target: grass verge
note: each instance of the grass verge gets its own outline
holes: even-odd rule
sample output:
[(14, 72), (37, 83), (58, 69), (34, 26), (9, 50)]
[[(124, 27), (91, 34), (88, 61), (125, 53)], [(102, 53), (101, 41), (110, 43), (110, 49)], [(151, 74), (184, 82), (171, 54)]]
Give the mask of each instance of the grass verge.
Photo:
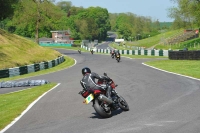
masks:
[[(0, 94), (0, 130), (1, 130), (10, 123), (24, 111), (32, 102), (44, 93), (46, 92), (55, 86), (58, 83), (50, 83), (41, 86), (37, 86), (32, 88), (12, 93), (2, 94)], [(66, 56), (64, 62), (52, 68), (48, 69), (47, 69), (33, 73), (23, 75), (14, 77), (1, 79), (0, 81), (4, 81), (20, 79), (26, 78), (39, 75), (45, 74), (57, 71), (68, 68), (68, 67), (72, 66), (75, 62), (73, 58)]]
[(55, 83), (49, 83), (51, 84), (47, 84), (40, 86), (34, 87), (30, 89), (26, 89), (21, 91), (15, 92), (14, 93), (0, 94), (0, 130), (1, 130), (17, 117), (35, 100), (41, 95), (52, 88), (57, 84)]
[(160, 61), (155, 61), (145, 62), (145, 64), (161, 69), (171, 72), (172, 72), (188, 76), (200, 79), (200, 60), (158, 60)]

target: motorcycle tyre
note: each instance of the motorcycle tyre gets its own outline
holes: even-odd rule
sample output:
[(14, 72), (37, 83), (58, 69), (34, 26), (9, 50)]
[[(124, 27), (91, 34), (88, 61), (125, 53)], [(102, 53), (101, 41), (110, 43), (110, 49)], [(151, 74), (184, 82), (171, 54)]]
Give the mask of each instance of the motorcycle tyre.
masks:
[(118, 63), (120, 60), (119, 58), (116, 59)]
[(98, 99), (95, 99), (94, 108), (98, 115), (99, 114), (101, 117), (106, 118), (112, 117), (111, 116), (111, 109), (108, 113), (106, 112), (105, 112), (103, 108), (99, 105), (99, 103)]
[[(119, 99), (118, 97), (118, 104), (120, 108), (124, 111), (129, 111), (129, 106), (125, 99), (124, 99), (121, 95)], [(126, 105), (127, 106), (122, 105), (120, 101), (120, 99), (124, 100), (124, 101)]]

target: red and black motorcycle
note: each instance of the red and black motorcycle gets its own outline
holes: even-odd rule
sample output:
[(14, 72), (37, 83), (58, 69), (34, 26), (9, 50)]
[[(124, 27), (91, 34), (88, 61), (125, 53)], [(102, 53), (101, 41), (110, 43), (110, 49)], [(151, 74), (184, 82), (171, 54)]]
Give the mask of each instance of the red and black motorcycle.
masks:
[[(118, 95), (118, 94), (115, 89), (118, 85), (115, 84), (113, 80), (108, 77), (106, 73), (104, 73), (104, 76), (107, 77), (103, 80), (98, 80), (98, 84), (103, 85), (101, 86), (106, 86), (105, 89), (105, 90), (88, 90), (84, 89), (78, 93), (81, 95), (85, 98), (83, 102), (84, 103), (89, 104), (91, 101), (93, 104), (93, 106), (95, 110), (101, 117), (106, 118), (111, 117), (112, 115), (112, 111), (116, 110), (120, 108), (124, 111), (128, 111), (129, 109), (128, 103), (126, 101), (122, 96)], [(111, 94), (112, 100), (108, 98), (107, 98), (106, 94), (106, 89), (109, 87), (111, 87)]]
[(115, 54), (114, 51), (111, 51), (110, 54), (111, 54), (111, 58), (114, 58)]

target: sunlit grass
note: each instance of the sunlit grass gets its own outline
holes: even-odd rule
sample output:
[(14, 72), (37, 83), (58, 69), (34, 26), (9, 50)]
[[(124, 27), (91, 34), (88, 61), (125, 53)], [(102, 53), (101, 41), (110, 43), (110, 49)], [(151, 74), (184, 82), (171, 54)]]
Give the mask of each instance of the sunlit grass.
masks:
[(171, 72), (172, 72), (184, 75), (189, 76), (200, 79), (200, 60), (158, 60), (160, 61), (156, 61), (146, 62), (144, 63), (155, 67), (161, 69)]
[(44, 93), (51, 89), (52, 88), (57, 84), (55, 83), (49, 83), (51, 84), (47, 84), (40, 86), (34, 87), (30, 89), (26, 89), (21, 91), (15, 92), (14, 93), (0, 94), (0, 130), (1, 130), (12, 121), (22, 113), (31, 103)]
[(58, 52), (49, 48), (45, 48), (40, 46), (36, 43), (32, 41), (17, 35), (13, 34), (11, 34), (5, 31), (0, 29), (0, 70), (3, 69), (15, 67), (23, 66), (31, 64), (39, 63), (45, 61), (53, 60), (57, 58), (59, 56), (61, 56), (62, 55)]

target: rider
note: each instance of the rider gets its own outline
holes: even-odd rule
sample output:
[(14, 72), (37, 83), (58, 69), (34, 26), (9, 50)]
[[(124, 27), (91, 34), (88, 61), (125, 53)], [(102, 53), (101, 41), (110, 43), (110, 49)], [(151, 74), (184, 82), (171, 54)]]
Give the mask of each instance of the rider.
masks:
[(114, 50), (115, 56), (115, 58), (118, 53), (119, 55), (119, 60), (120, 58), (120, 53), (118, 49), (116, 49)]
[(79, 54), (81, 51), (80, 47), (78, 50)]
[[(95, 79), (106, 79), (106, 77), (102, 76), (100, 76), (96, 73), (95, 72), (91, 72), (90, 68), (86, 67), (85, 66), (82, 70), (82, 73), (83, 77), (81, 81), (80, 82), (83, 88), (88, 90), (89, 89), (98, 89), (103, 90), (101, 89), (105, 90), (106, 88), (106, 86), (102, 86), (97, 84), (95, 81)], [(112, 100), (111, 95), (111, 89), (112, 88), (108, 87), (106, 93), (107, 97)]]
[(111, 56), (115, 55), (115, 50), (114, 49), (110, 51)]

